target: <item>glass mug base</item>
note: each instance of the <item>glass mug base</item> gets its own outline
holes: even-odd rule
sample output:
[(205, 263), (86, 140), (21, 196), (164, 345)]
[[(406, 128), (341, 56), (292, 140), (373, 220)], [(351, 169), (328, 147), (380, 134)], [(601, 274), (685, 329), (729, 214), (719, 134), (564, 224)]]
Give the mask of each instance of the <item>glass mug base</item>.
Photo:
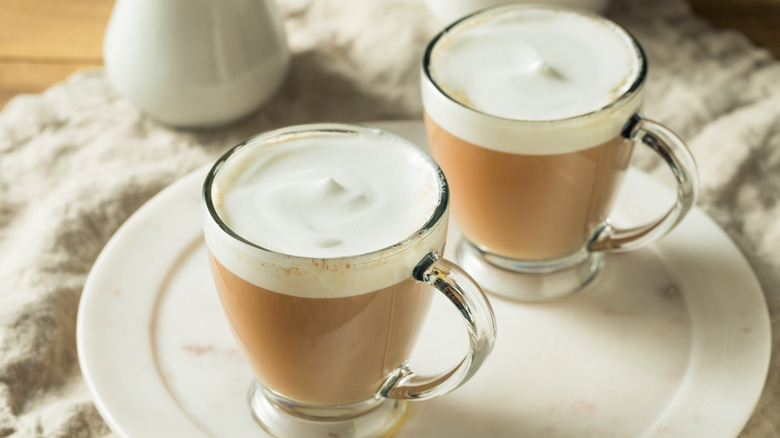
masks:
[(374, 398), (353, 404), (328, 407), (308, 405), (293, 401), (272, 392), (255, 380), (250, 386), (248, 399), (252, 413), (255, 419), (265, 431), (278, 438), (304, 437), (325, 438), (339, 437), (344, 438), (377, 438), (389, 436), (400, 426), (406, 411), (406, 402), (392, 399)]
[(574, 293), (581, 290), (591, 283), (602, 269), (604, 261), (604, 253), (591, 253), (583, 251), (570, 256), (542, 261), (529, 261), (506, 258), (480, 249), (464, 238), (460, 240), (456, 249), (456, 260), (464, 270), (474, 278), (484, 291), (513, 301), (524, 302), (541, 302), (557, 299)]

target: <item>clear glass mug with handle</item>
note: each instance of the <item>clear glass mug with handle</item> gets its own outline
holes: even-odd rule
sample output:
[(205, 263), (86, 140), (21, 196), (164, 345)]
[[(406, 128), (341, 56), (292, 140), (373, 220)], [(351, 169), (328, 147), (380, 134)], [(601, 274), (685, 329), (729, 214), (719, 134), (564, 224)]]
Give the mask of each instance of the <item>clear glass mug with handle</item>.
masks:
[[(422, 68), (422, 92), (426, 129), (432, 154), (446, 174), (452, 190), (454, 219), (465, 237), (458, 246), (456, 260), (487, 291), (517, 301), (545, 301), (569, 295), (591, 283), (603, 265), (605, 253), (634, 250), (655, 241), (674, 228), (694, 204), (699, 183), (695, 160), (683, 141), (664, 126), (639, 116), (647, 75), (647, 60), (641, 46), (625, 29), (603, 17), (580, 10), (537, 4), (514, 4), (483, 10), (453, 23), (432, 39), (425, 52)], [(650, 147), (669, 165), (677, 184), (676, 200), (669, 210), (650, 223), (629, 228), (614, 227), (610, 215), (615, 198), (628, 168), (635, 144)]]
[[(249, 138), (223, 155), (210, 170), (203, 187), (204, 232), (214, 279), (232, 331), (255, 376), (248, 399), (253, 414), (265, 430), (276, 436), (382, 437), (399, 424), (409, 400), (424, 400), (448, 393), (467, 381), (480, 367), (492, 349), (497, 329), (491, 306), (477, 284), (456, 265), (440, 257), (445, 244), (449, 207), (449, 189), (441, 170), (429, 156), (404, 139), (380, 130), (354, 125), (324, 124), (289, 127)], [(466, 356), (449, 370), (429, 377), (413, 373), (407, 362), (435, 289), (443, 293), (463, 317), (470, 343)], [(404, 204), (408, 198), (424, 204), (413, 231), (376, 247), (328, 256), (330, 250), (357, 234), (369, 240), (413, 213), (399, 208), (381, 209), (381, 215), (363, 220), (390, 190)], [(267, 236), (255, 236), (253, 228), (262, 228), (268, 215), (281, 211), (280, 228)], [(314, 242), (313, 255), (289, 254), (300, 250), (290, 242), (309, 237)], [(242, 199), (239, 192), (249, 188), (250, 196)], [(407, 181), (422, 180), (422, 189)], [(306, 223), (298, 230), (290, 223)], [(256, 202), (260, 210), (245, 207)]]

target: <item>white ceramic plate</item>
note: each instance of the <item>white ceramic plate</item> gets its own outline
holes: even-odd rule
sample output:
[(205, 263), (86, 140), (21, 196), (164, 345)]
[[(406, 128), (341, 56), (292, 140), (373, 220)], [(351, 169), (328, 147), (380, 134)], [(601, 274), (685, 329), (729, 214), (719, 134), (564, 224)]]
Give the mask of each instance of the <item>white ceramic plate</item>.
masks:
[[(763, 388), (770, 357), (770, 323), (762, 291), (749, 265), (723, 231), (701, 211), (695, 208), (676, 230), (654, 246), (631, 253), (607, 256), (605, 269), (590, 289), (558, 302), (536, 305), (520, 305), (492, 297), (499, 333), (493, 353), (475, 379), (443, 398), (413, 404), (396, 436), (403, 437), (736, 437), (747, 421)], [(82, 370), (99, 410), (113, 431), (123, 437), (261, 437), (267, 435), (251, 420), (245, 398), (251, 375), (231, 336), (210, 277), (201, 232), (200, 193), (205, 167), (167, 188), (135, 213), (108, 243), (95, 264), (84, 289), (78, 316), (78, 350)], [(444, 298), (436, 300), (411, 364), (420, 371), (442, 370), (465, 350), (465, 330)], [(673, 198), (671, 191), (641, 172), (631, 170), (618, 203), (617, 218), (631, 224), (659, 213)], [(423, 127), (419, 121), (374, 124), (426, 145)], [(451, 227), (450, 250), (458, 237), (456, 227)]]

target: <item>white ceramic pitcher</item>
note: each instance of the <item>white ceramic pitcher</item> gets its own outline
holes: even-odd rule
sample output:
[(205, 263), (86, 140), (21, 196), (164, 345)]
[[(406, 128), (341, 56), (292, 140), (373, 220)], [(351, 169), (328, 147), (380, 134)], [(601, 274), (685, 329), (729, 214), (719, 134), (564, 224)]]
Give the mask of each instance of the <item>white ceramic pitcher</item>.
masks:
[(116, 0), (104, 39), (104, 63), (109, 80), (118, 92), (144, 112), (163, 123), (178, 127), (201, 128), (226, 124), (248, 115), (269, 99), (282, 83), (287, 71), (290, 57), (282, 18), (275, 0)]

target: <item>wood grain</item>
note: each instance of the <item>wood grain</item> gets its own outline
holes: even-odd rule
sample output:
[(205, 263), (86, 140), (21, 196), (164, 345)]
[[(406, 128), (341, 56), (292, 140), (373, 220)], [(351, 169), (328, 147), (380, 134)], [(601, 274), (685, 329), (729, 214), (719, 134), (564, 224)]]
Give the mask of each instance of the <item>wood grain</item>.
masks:
[(15, 95), (21, 94), (42, 92), (52, 85), (65, 79), (77, 70), (98, 67), (102, 64), (98, 62), (91, 63), (41, 62), (0, 60), (0, 109)]
[[(64, 79), (78, 69), (102, 66), (102, 39), (114, 0), (0, 0), (0, 109), (15, 95), (22, 93), (37, 93)], [(738, 30), (753, 40), (756, 44), (767, 48), (780, 58), (780, 0), (689, 0), (695, 12), (717, 26)]]
[(0, 0), (0, 109), (15, 95), (25, 93), (39, 93), (54, 84), (63, 80), (79, 69), (102, 66), (102, 39), (114, 0)]
[(100, 61), (102, 54), (102, 38), (113, 3), (109, 0), (0, 0), (0, 56), (4, 59), (75, 59)]
[(689, 0), (694, 11), (718, 27), (737, 30), (749, 38), (757, 45), (769, 49), (776, 57), (780, 59), (780, 0)]

